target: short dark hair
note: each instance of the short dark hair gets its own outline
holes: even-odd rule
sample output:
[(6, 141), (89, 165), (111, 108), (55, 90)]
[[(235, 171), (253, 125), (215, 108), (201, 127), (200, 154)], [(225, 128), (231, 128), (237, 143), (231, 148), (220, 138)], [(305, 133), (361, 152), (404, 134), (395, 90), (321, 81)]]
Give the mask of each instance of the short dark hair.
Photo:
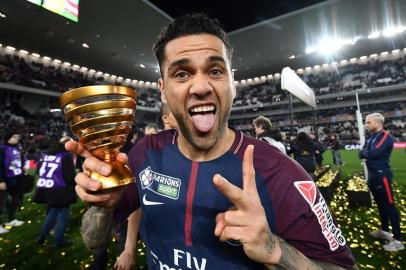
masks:
[(265, 131), (269, 131), (271, 129), (272, 125), (270, 119), (264, 116), (260, 116), (253, 120), (254, 127), (260, 127)]
[[(197, 34), (210, 34), (215, 36), (222, 40), (224, 44), (226, 49), (227, 55), (231, 65), (232, 52), (232, 48), (229, 42), (227, 35), (221, 26), (219, 21), (217, 19), (209, 17), (208, 15), (201, 13), (195, 14), (190, 14), (179, 17), (174, 20), (165, 28), (162, 31), (159, 35), (152, 49), (158, 61), (160, 66), (161, 66), (163, 59), (164, 61), (165, 48), (168, 42), (180, 37)], [(161, 69), (161, 76), (163, 75)]]

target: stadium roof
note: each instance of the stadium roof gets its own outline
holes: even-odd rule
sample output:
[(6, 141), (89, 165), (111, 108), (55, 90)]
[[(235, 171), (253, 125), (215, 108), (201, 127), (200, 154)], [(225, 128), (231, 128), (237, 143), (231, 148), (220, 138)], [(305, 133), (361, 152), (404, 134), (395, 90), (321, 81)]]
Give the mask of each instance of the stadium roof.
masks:
[[(219, 18), (229, 33), (234, 49), (233, 67), (237, 70), (235, 74), (237, 80), (280, 72), (285, 65), (295, 69), (345, 59), (406, 47), (406, 28), (397, 33), (395, 27), (406, 26), (406, 0), (332, 0), (328, 1), (314, 0), (292, 0), (266, 1), (200, 1), (128, 0), (114, 1), (108, 0), (80, 1), (79, 23), (75, 23), (24, 0), (2, 0), (0, 6), (0, 34), (0, 43), (46, 56), (126, 78), (155, 82), (159, 76), (156, 61), (151, 52), (151, 46), (160, 30), (174, 17), (185, 13), (203, 11)], [(376, 31), (388, 31), (387, 36), (369, 40), (367, 36)], [(318, 52), (336, 48), (338, 52), (326, 56)], [(345, 41), (340, 51), (337, 46), (341, 41)], [(306, 50), (317, 50), (309, 55)], [(82, 47), (83, 43), (89, 44), (89, 48)], [(320, 41), (329, 37), (320, 46)]]

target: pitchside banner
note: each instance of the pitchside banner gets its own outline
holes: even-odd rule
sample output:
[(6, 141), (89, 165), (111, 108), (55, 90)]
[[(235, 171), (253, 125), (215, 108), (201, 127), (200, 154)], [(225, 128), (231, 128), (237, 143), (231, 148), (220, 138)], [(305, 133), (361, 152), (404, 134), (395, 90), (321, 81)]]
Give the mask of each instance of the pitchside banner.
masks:
[[(360, 150), (362, 149), (362, 145), (358, 144), (346, 144), (345, 146), (344, 144), (344, 149), (347, 150)], [(395, 142), (394, 145), (394, 149), (405, 149), (406, 147), (406, 142)]]
[(316, 100), (315, 95), (313, 91), (290, 67), (286, 67), (282, 69), (281, 82), (281, 89), (289, 91), (293, 95), (310, 106), (316, 109)]

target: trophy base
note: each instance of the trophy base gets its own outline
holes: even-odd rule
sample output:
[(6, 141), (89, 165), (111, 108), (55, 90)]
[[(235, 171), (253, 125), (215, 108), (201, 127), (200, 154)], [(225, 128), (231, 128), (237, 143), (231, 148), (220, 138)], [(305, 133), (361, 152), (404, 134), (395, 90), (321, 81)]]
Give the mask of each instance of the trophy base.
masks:
[(89, 177), (102, 183), (102, 186), (100, 190), (112, 189), (113, 188), (125, 186), (135, 182), (135, 180), (131, 170), (127, 165), (121, 162), (115, 160), (108, 163), (112, 168), (111, 174), (107, 177), (100, 174), (96, 172), (90, 172)]

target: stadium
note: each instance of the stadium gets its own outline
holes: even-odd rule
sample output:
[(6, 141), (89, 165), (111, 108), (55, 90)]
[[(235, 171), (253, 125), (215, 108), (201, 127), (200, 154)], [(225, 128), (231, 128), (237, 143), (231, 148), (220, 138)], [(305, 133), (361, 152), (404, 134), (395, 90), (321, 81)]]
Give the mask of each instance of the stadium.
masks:
[[(15, 133), (19, 135), (19, 147), (24, 163), (24, 174), (33, 176), (35, 181), (28, 189), (16, 195), (0, 188), (0, 236), (0, 269), (117, 269), (117, 259), (123, 250), (121, 228), (114, 231), (102, 255), (87, 248), (82, 239), (81, 231), (82, 217), (91, 205), (78, 199), (68, 207), (69, 216), (63, 238), (70, 240), (57, 248), (52, 243), (57, 225), (41, 239), (40, 234), (44, 221), (51, 210), (46, 204), (35, 202), (45, 155), (53, 141), (79, 138), (68, 116), (66, 107), (60, 107), (62, 93), (81, 87), (109, 85), (116, 89), (124, 88), (136, 93), (134, 119), (118, 122), (125, 135), (116, 136), (133, 146), (132, 135), (138, 141), (151, 126), (162, 132), (166, 128), (161, 119), (162, 95), (159, 87), (162, 70), (152, 51), (152, 45), (165, 26), (176, 18), (191, 13), (204, 13), (219, 20), (233, 48), (231, 62), (232, 82), (236, 90), (227, 125), (248, 138), (262, 137), (256, 133), (258, 117), (270, 119), (269, 127), (288, 155), (297, 160), (294, 150), (299, 134), (314, 135), (313, 145), (320, 157), (314, 161), (314, 169), (307, 171), (325, 200), (355, 259), (358, 269), (406, 269), (406, 252), (403, 248), (391, 253), (383, 248), (388, 241), (371, 237), (370, 232), (380, 230), (380, 216), (376, 200), (367, 185), (368, 170), (359, 154), (370, 142), (365, 116), (378, 113), (384, 117), (384, 129), (393, 141), (389, 162), (393, 175), (392, 194), (400, 219), (400, 231), (405, 235), (406, 229), (406, 17), (406, 0), (295, 0), (239, 2), (223, 1), (162, 1), (156, 0), (90, 1), (68, 0), (2, 0), (0, 4), (0, 137), (2, 148)], [(178, 196), (180, 182), (178, 178), (144, 170), (140, 173), (142, 190), (150, 188), (152, 182), (166, 183), (165, 197)], [(130, 267), (121, 269), (175, 269), (149, 258), (151, 252), (140, 237)], [(9, 204), (13, 204), (14, 196), (19, 197), (14, 225), (6, 220)], [(80, 157), (73, 155), (74, 173), (79, 174), (83, 170)], [(147, 267), (149, 260), (156, 263), (156, 268)], [(200, 269), (195, 263), (194, 268), (189, 261), (187, 269)], [(104, 261), (104, 266), (96, 265), (101, 256)], [(372, 141), (380, 147), (384, 140)], [(183, 250), (182, 256), (193, 256)], [(201, 116), (202, 122), (211, 122)], [(204, 129), (206, 124), (195, 125)]]

